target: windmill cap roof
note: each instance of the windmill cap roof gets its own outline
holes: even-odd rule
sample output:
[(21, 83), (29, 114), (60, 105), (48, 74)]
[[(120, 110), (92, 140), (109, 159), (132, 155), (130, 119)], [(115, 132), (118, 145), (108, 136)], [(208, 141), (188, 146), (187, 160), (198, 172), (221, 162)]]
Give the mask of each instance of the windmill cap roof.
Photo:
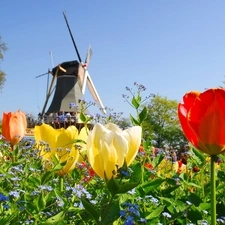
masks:
[[(78, 72), (78, 70), (80, 63), (76, 60), (72, 61), (70, 61), (64, 62), (60, 64), (61, 67), (67, 71), (65, 72), (64, 72), (61, 70), (59, 70), (57, 76), (70, 75), (72, 75), (77, 76)], [(57, 67), (59, 66), (57, 66), (53, 68), (52, 71), (52, 75), (54, 76), (57, 70)]]

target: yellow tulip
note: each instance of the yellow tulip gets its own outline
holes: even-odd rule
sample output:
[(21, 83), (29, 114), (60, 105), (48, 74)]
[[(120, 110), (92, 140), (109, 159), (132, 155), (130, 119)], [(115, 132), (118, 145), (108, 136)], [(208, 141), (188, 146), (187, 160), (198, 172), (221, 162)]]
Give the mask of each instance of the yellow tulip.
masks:
[[(87, 133), (84, 127), (79, 133), (77, 128), (74, 126), (70, 126), (66, 129), (62, 128), (58, 129), (55, 129), (49, 125), (45, 124), (40, 125), (42, 126), (35, 126), (34, 133), (35, 140), (38, 145), (39, 143), (40, 154), (42, 157), (44, 162), (52, 162), (52, 155), (56, 156), (60, 164), (66, 161), (66, 165), (59, 171), (56, 172), (62, 176), (68, 173), (74, 169), (79, 158), (79, 151), (72, 142), (77, 139), (81, 140), (86, 141), (87, 137)], [(81, 146), (81, 152), (84, 147), (85, 150), (85, 143), (79, 143), (79, 146)]]
[(27, 125), (26, 117), (24, 113), (19, 110), (18, 111), (13, 113), (11, 112), (7, 113), (5, 112), (3, 113), (2, 122), (2, 133), (3, 137), (7, 140), (13, 145), (15, 145), (20, 142), (20, 141), (24, 136), (26, 131)]
[(123, 131), (117, 126), (114, 124), (110, 123), (103, 126), (100, 124), (96, 124), (91, 132), (89, 133), (87, 141), (87, 152), (88, 160), (97, 175), (104, 178), (104, 172), (107, 178), (111, 179), (117, 167), (122, 167), (125, 161), (128, 166), (132, 163), (138, 151), (139, 147), (141, 143), (141, 137), (142, 129), (140, 126), (136, 126), (127, 129)]

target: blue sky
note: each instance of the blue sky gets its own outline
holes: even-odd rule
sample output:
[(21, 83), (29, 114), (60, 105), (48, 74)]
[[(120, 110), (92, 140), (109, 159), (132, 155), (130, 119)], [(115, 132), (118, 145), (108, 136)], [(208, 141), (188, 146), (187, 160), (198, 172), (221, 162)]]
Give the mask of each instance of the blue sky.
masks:
[[(72, 0), (62, 1), (56, 0), (22, 1), (2, 0), (0, 12), (0, 31), (3, 41), (7, 43), (9, 49), (4, 56), (4, 60), (1, 64), (1, 69), (7, 73), (7, 80), (0, 96), (0, 113), (20, 110), (37, 115), (41, 110), (45, 100), (46, 92), (47, 76), (39, 78), (35, 77), (46, 72), (53, 67), (49, 53), (52, 49), (53, 61), (55, 66), (65, 61), (76, 60), (77, 57), (64, 20), (62, 12), (65, 11), (82, 59), (85, 59), (88, 46), (92, 46), (93, 53), (89, 67), (89, 72), (104, 105), (112, 109), (116, 112), (124, 112), (125, 117), (134, 112), (132, 108), (122, 99), (122, 94), (126, 94), (125, 86), (134, 87), (132, 83), (137, 82), (146, 86), (145, 95), (152, 93), (168, 97), (168, 99), (182, 101), (183, 94), (192, 90), (204, 91), (205, 88), (217, 87), (223, 83), (225, 72), (225, 0), (212, 1), (208, 0), (119, 0), (108, 1), (98, 0), (78, 1)], [(93, 101), (87, 89), (85, 97), (86, 101)], [(98, 107), (91, 109), (91, 113), (99, 112)]]

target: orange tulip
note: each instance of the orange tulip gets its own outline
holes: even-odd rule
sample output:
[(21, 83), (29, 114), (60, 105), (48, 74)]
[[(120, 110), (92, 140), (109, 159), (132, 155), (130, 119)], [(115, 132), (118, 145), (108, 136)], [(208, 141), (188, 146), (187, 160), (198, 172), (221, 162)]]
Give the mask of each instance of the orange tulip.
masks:
[(214, 89), (209, 89), (203, 93), (195, 92), (190, 92), (184, 95), (183, 99), (184, 103), (178, 105), (178, 114), (181, 125), (184, 133), (186, 137), (192, 144), (195, 148), (207, 154), (212, 155), (217, 155), (225, 151), (225, 90), (220, 88), (216, 88)]
[(2, 122), (2, 134), (4, 138), (10, 142), (11, 142), (12, 145), (15, 145), (20, 142), (20, 141), (24, 136), (26, 131), (27, 125), (25, 114), (19, 110), (18, 111), (13, 113), (11, 112), (7, 113), (5, 112), (3, 113)]

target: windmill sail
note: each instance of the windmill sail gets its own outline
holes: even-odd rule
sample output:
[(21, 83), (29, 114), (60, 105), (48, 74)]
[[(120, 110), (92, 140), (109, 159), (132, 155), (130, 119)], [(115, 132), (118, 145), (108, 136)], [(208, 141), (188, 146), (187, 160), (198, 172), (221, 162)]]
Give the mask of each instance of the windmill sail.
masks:
[[(77, 54), (78, 60), (64, 62), (57, 66), (53, 68), (51, 73), (53, 77), (50, 87), (48, 89), (45, 103), (40, 116), (41, 121), (43, 121), (42, 119), (55, 127), (67, 127), (73, 124), (80, 129), (84, 125), (80, 119), (79, 121), (79, 114), (82, 110), (80, 107), (79, 100), (84, 98), (85, 89), (87, 85), (91, 94), (100, 107), (102, 112), (107, 113), (102, 103), (89, 74), (87, 69), (89, 64), (92, 53), (91, 47), (89, 47), (85, 61), (85, 63), (82, 62), (78, 49), (75, 42), (66, 17), (65, 12), (63, 14), (74, 46)], [(67, 116), (63, 124), (58, 120), (59, 116), (64, 115), (65, 111)], [(53, 92), (54, 91), (54, 93), (51, 104), (47, 110), (44, 110), (47, 108), (47, 104)], [(77, 108), (71, 107), (71, 103), (75, 103), (76, 107)], [(84, 113), (89, 114), (87, 108)], [(53, 85), (56, 82), (55, 88), (53, 89)], [(89, 123), (90, 127), (93, 125)]]
[(103, 105), (95, 87), (90, 77), (88, 70), (88, 64), (89, 64), (92, 53), (92, 50), (90, 46), (89, 46), (85, 61), (85, 63), (82, 62), (78, 49), (72, 34), (67, 18), (65, 12), (63, 12), (64, 18), (66, 22), (74, 47), (78, 58), (81, 66), (79, 69), (78, 74), (80, 81), (81, 91), (84, 96), (86, 87), (87, 84), (90, 91), (90, 92), (94, 99), (99, 105), (103, 113), (106, 114), (106, 111)]

